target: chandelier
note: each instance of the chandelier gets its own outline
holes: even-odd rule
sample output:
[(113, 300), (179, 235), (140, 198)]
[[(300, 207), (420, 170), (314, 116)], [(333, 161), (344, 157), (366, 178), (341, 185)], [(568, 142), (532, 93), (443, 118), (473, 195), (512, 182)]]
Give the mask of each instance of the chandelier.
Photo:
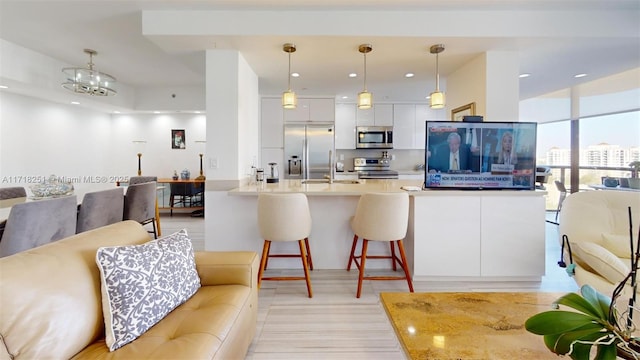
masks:
[(98, 54), (95, 50), (89, 49), (84, 49), (84, 52), (89, 55), (89, 62), (87, 68), (75, 67), (67, 68), (63, 68), (62, 71), (65, 75), (66, 81), (62, 83), (62, 87), (70, 91), (77, 93), (88, 94), (94, 96), (110, 96), (115, 95), (118, 93), (110, 86), (117, 81), (113, 76), (98, 71), (94, 69), (93, 56)]

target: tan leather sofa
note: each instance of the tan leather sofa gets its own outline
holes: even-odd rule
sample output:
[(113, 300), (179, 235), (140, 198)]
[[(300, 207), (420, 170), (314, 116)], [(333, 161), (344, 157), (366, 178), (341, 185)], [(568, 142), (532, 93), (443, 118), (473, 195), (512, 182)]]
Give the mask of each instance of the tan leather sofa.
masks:
[(65, 239), (0, 259), (0, 359), (244, 359), (255, 333), (257, 321), (257, 274), (260, 260), (254, 252), (195, 252), (196, 266), (202, 286), (191, 298), (170, 313), (148, 331), (132, 342), (110, 353), (105, 344), (100, 275), (95, 259), (97, 247), (144, 243), (150, 240), (147, 231), (135, 221), (125, 221), (79, 234)]
[[(575, 267), (575, 280), (578, 286), (588, 284), (607, 296), (611, 296), (615, 287), (629, 272), (631, 267), (630, 258), (628, 206), (632, 208), (633, 228), (633, 243), (635, 248), (637, 243), (638, 231), (640, 224), (640, 192), (633, 192), (610, 190), (599, 190), (573, 193), (564, 200), (559, 219), (559, 236), (566, 235), (570, 243)], [(564, 260), (567, 265), (571, 262), (566, 247)]]

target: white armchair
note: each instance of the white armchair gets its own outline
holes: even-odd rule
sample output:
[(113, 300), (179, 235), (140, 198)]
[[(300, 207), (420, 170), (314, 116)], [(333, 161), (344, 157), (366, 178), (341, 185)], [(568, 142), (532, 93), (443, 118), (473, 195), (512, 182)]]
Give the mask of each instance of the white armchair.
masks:
[[(640, 224), (640, 192), (630, 192), (607, 190), (579, 192), (567, 196), (560, 211), (559, 232), (560, 236), (567, 235), (570, 245), (573, 261), (575, 265), (575, 281), (580, 286), (588, 284), (609, 297), (618, 283), (629, 273), (631, 266), (630, 260), (631, 254), (630, 247), (628, 207), (631, 207), (633, 223), (633, 238), (634, 250), (637, 243), (638, 231)], [(567, 246), (564, 250), (564, 261), (569, 265), (570, 261)]]

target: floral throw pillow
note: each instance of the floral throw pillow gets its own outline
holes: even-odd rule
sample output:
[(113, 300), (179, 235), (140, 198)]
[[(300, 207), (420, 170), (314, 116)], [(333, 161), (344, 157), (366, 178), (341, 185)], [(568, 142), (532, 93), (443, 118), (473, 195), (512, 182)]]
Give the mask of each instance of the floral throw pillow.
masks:
[(102, 300), (107, 346), (113, 351), (134, 340), (153, 326), (175, 308), (190, 298), (200, 288), (200, 279), (196, 270), (192, 243), (184, 229), (171, 235), (139, 245), (108, 247), (102, 247), (97, 250), (96, 259), (101, 275)]

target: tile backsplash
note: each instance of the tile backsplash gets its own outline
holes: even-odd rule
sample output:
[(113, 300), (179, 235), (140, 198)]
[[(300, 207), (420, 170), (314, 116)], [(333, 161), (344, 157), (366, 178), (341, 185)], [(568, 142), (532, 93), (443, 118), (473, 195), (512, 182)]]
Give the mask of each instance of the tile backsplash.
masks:
[[(392, 149), (387, 150), (389, 157), (394, 157), (396, 158), (391, 160), (390, 166), (392, 170), (413, 170), (417, 164), (424, 164), (424, 150), (399, 150)], [(343, 162), (345, 171), (353, 170), (353, 158), (360, 157), (372, 157), (377, 158), (382, 157), (382, 150), (374, 149), (342, 150), (338, 149), (336, 152), (336, 161)], [(340, 160), (341, 156), (343, 156), (344, 160)]]

